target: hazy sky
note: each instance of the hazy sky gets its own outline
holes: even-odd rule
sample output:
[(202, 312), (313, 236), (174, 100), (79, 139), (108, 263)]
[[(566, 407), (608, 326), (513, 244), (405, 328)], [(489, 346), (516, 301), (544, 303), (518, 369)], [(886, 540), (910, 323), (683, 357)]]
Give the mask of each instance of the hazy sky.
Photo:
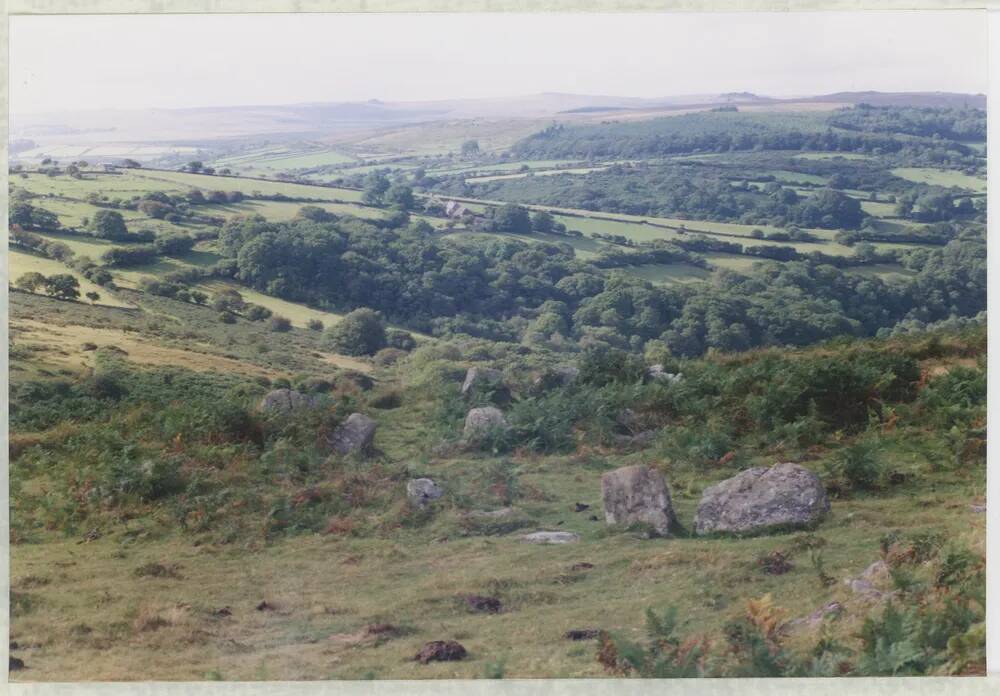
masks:
[(403, 100), (514, 96), (547, 91), (646, 97), (739, 91), (779, 96), (851, 90), (985, 92), (987, 88), (987, 30), (985, 12), (926, 12), (710, 14), (422, 14), (227, 15), (11, 17), (11, 103), (14, 113), (88, 109), (273, 104), (314, 101)]

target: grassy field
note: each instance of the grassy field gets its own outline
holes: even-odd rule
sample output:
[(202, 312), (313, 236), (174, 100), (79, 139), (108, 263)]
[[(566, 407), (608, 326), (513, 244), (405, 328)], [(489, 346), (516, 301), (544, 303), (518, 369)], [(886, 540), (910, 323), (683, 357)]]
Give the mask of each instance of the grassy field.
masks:
[(672, 263), (670, 264), (651, 264), (621, 268), (616, 270), (642, 279), (658, 285), (667, 285), (679, 283), (687, 283), (706, 279), (711, 276), (711, 271), (684, 263)]
[(25, 178), (17, 177), (12, 180), (14, 185), (23, 187), (39, 195), (54, 194), (82, 200), (90, 193), (125, 198), (148, 192), (159, 191), (170, 193), (184, 193), (192, 189), (207, 191), (221, 190), (226, 192), (239, 191), (247, 195), (258, 193), (265, 195), (282, 194), (291, 197), (333, 201), (361, 201), (361, 192), (356, 190), (304, 185), (275, 181), (269, 181), (229, 176), (195, 174), (187, 172), (134, 169), (128, 169), (119, 174), (91, 174), (77, 180), (67, 176), (51, 177), (31, 173)]
[(333, 201), (361, 201), (361, 192), (356, 190), (314, 186), (276, 181), (266, 181), (228, 176), (194, 174), (186, 172), (148, 171), (138, 170), (134, 176), (154, 182), (159, 182), (159, 186), (173, 186), (172, 190), (185, 191), (195, 187), (204, 190), (239, 191), (251, 196), (255, 193), (266, 195), (282, 194), (291, 197)]
[(887, 280), (898, 278), (912, 277), (916, 274), (899, 264), (872, 264), (848, 268), (847, 272), (858, 275), (880, 277)]
[[(841, 584), (819, 592), (806, 561), (781, 578), (762, 574), (753, 567), (756, 557), (789, 545), (789, 537), (766, 537), (739, 542), (693, 540), (641, 541), (625, 535), (602, 535), (603, 525), (565, 511), (576, 502), (597, 503), (599, 470), (575, 477), (570, 462), (546, 461), (534, 464), (524, 480), (553, 498), (544, 506), (534, 506), (544, 527), (565, 519), (564, 528), (583, 534), (583, 542), (561, 548), (534, 546), (509, 537), (452, 538), (428, 554), (425, 533), (400, 534), (390, 539), (351, 539), (333, 535), (298, 538), (245, 555), (236, 549), (196, 548), (176, 539), (134, 544), (121, 533), (80, 546), (67, 539), (12, 547), (12, 586), (35, 607), (15, 624), (14, 638), (23, 644), (41, 643), (25, 654), (35, 680), (128, 680), (154, 674), (168, 680), (362, 679), (476, 678), (502, 660), (508, 678), (602, 677), (593, 641), (571, 642), (562, 637), (567, 630), (598, 626), (641, 640), (645, 608), (680, 605), (681, 634), (719, 631), (727, 617), (743, 608), (736, 598), (773, 594), (789, 616), (803, 616), (831, 601), (839, 601), (853, 612), (865, 611)], [(939, 492), (917, 492), (898, 501), (862, 500), (839, 503), (831, 519), (815, 533), (828, 540), (823, 553), (828, 572), (839, 578), (859, 574), (878, 554), (878, 539), (885, 528), (932, 529), (960, 540), (981, 540), (985, 517), (953, 507), (952, 500), (976, 494), (974, 488), (960, 483), (943, 486)], [(470, 653), (462, 662), (419, 665), (411, 659), (425, 641), (458, 638)], [(455, 598), (467, 593), (498, 594), (509, 609), (498, 615), (470, 615)], [(364, 627), (381, 621), (404, 627), (404, 635), (384, 642), (365, 637)], [(134, 570), (148, 563), (177, 564), (178, 578), (135, 578)], [(572, 572), (569, 567), (584, 560), (595, 564), (593, 570)], [(683, 513), (690, 513), (693, 502), (685, 497), (678, 502)], [(254, 611), (261, 600), (275, 607), (272, 611)], [(212, 613), (229, 606), (232, 614), (218, 619)], [(859, 618), (846, 620), (859, 629)]]
[(524, 178), (531, 176), (574, 175), (580, 175), (607, 169), (607, 166), (597, 166), (593, 167), (585, 167), (569, 168), (545, 170), (541, 169), (530, 172), (476, 176), (465, 179), (467, 184), (480, 183), (496, 180)]
[(303, 305), (282, 300), (230, 282), (222, 281), (213, 281), (200, 284), (202, 288), (210, 292), (215, 293), (227, 289), (237, 290), (244, 298), (248, 302), (266, 307), (276, 314), (286, 317), (292, 321), (293, 326), (305, 328), (308, 321), (314, 319), (322, 321), (325, 326), (330, 326), (339, 322), (343, 315), (310, 308)]
[(882, 218), (895, 216), (895, 204), (887, 202), (877, 201), (862, 200), (861, 203), (862, 210), (870, 215)]
[(930, 168), (921, 168), (905, 167), (890, 170), (894, 175), (912, 182), (948, 187), (955, 187), (967, 189), (979, 193), (984, 193), (987, 188), (986, 179), (951, 170), (942, 170)]
[(217, 169), (226, 167), (238, 169), (242, 171), (261, 171), (276, 172), (343, 164), (354, 162), (355, 158), (336, 150), (311, 147), (302, 147), (298, 148), (269, 148), (258, 151), (220, 158), (212, 163)]
[(811, 160), (831, 159), (862, 160), (872, 158), (868, 155), (859, 153), (837, 152), (808, 152), (794, 155), (797, 158)]
[(78, 279), (81, 297), (88, 292), (96, 292), (101, 295), (100, 304), (115, 307), (127, 307), (132, 305), (119, 299), (109, 291), (93, 283), (58, 261), (10, 248), (8, 252), (8, 272), (11, 283), (15, 282), (23, 275), (30, 272), (37, 272), (47, 276), (58, 274), (70, 274)]
[(703, 255), (713, 267), (731, 270), (739, 272), (744, 272), (750, 270), (755, 263), (768, 262), (765, 260), (748, 256), (723, 253), (710, 252)]

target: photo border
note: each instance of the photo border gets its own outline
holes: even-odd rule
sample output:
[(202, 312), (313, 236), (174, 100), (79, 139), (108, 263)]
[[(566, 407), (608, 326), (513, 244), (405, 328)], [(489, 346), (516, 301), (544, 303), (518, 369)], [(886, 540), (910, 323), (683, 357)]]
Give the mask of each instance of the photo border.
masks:
[[(628, 696), (647, 694), (710, 696), (779, 696), (804, 694), (819, 696), (860, 693), (880, 695), (967, 694), (975, 696), (1000, 693), (1000, 600), (994, 587), (1000, 578), (1000, 502), (987, 508), (987, 677), (899, 677), (800, 679), (601, 679), (413, 680), (263, 682), (16, 682), (4, 685), (10, 695), (126, 695), (173, 696), (177, 694), (244, 696), (298, 694), (352, 696), (412, 694), (416, 696), (507, 696), (593, 694), (600, 696)], [(733, 12), (944, 10), (983, 10), (989, 29), (988, 144), (1000, 136), (1000, 48), (992, 45), (1000, 39), (1000, 0), (707, 0), (404, 0), (8, 0), (0, 33), (0, 51), (9, 56), (9, 19), (11, 15), (80, 14), (194, 14), (348, 12)], [(0, 569), (0, 591), (8, 598), (10, 589), (8, 467), (8, 300), (7, 237), (2, 244), (0, 307), (4, 321), (1, 329), (3, 368), (0, 380)], [(1000, 167), (992, 156), (988, 162), (988, 239), (993, 236), (994, 222), (1000, 215)], [(1000, 501), (1000, 479), (995, 470), (1000, 444), (987, 438), (987, 500)], [(2, 152), (6, 160), (9, 129), (9, 73), (0, 73)], [(988, 352), (988, 402), (997, 403), (999, 358)], [(1000, 288), (990, 282), (987, 292), (987, 317), (998, 304)], [(1000, 252), (988, 245), (988, 271), (1000, 271)], [(1000, 346), (1000, 322), (988, 322), (988, 342)], [(988, 408), (987, 432), (1000, 431), (1000, 413)], [(3, 167), (2, 214), (7, 217), (7, 167)], [(0, 626), (9, 629), (9, 602), (4, 602), (0, 615)], [(9, 652), (8, 640), (2, 640), (0, 659)]]

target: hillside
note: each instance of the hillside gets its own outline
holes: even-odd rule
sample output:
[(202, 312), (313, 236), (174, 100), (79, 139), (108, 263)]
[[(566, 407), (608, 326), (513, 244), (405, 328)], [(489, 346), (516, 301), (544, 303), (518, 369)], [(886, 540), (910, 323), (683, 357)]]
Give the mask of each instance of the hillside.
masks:
[[(878, 106), (768, 111), (756, 95), (733, 94), (722, 109), (639, 120), (592, 112), (552, 124), (530, 119), (432, 119), (343, 138), (235, 139), (225, 151), (197, 146), (168, 167), (125, 158), (39, 157), (10, 165), (10, 318), (11, 638), (16, 680), (476, 678), (980, 674), (984, 671), (986, 320), (985, 112), (967, 107)], [(596, 101), (544, 94), (534, 106), (590, 109)], [(352, 118), (352, 107), (317, 107), (302, 118)]]
[[(781, 669), (797, 670), (822, 635), (827, 647), (809, 674), (981, 671), (982, 653), (942, 642), (934, 631), (977, 636), (982, 588), (985, 378), (983, 329), (862, 343), (846, 341), (801, 351), (770, 351), (667, 364), (684, 378), (674, 384), (642, 378), (643, 364), (617, 354), (585, 354), (578, 380), (565, 387), (532, 382), (557, 356), (523, 356), (515, 345), (458, 340), (429, 344), (372, 371), (375, 384), (311, 358), (309, 329), (294, 329), (260, 356), (253, 322), (239, 320), (221, 332), (197, 328), (199, 311), (171, 299), (145, 303), (142, 312), (181, 318), (194, 332), (173, 340), (169, 326), (129, 320), (126, 341), (119, 340), (122, 309), (76, 307), (62, 301), (12, 293), (12, 639), (31, 679), (259, 679), (609, 676), (597, 657), (601, 639), (566, 640), (568, 631), (610, 632), (613, 641), (642, 641), (646, 609), (678, 608), (678, 634), (708, 640), (702, 669), (714, 674), (754, 673), (748, 658), (725, 651), (727, 625), (746, 616), (747, 602), (771, 595), (784, 630), (766, 638), (782, 647)], [(805, 532), (747, 537), (694, 537), (692, 520), (702, 491), (744, 468), (796, 461), (820, 476), (831, 498), (831, 513)], [(667, 538), (651, 537), (649, 527), (605, 524), (601, 500), (601, 474), (634, 463), (664, 470), (681, 527)], [(514, 398), (504, 409), (511, 428), (475, 445), (462, 442), (462, 421), (468, 408), (497, 397), (494, 389), (464, 399), (458, 394), (467, 366), (500, 367)], [(889, 664), (860, 627), (871, 616), (874, 632), (891, 630), (883, 593), (893, 591), (896, 606), (927, 623), (928, 637), (913, 638), (924, 658), (900, 665)], [(331, 456), (316, 439), (355, 410), (376, 419), (375, 452), (366, 459)], [(284, 385), (316, 395), (316, 406), (284, 414), (257, 410), (262, 395)], [(470, 655), (463, 661), (419, 664), (410, 659), (427, 640), (459, 640)], [(843, 584), (882, 557), (895, 569), (875, 593)], [(407, 500), (407, 480), (430, 477), (444, 493), (425, 507)], [(568, 531), (580, 539), (558, 547), (525, 543), (521, 535), (537, 530)], [(53, 346), (32, 330), (62, 326), (64, 341)], [(830, 618), (795, 622), (835, 603)], [(962, 609), (942, 614), (941, 601)]]

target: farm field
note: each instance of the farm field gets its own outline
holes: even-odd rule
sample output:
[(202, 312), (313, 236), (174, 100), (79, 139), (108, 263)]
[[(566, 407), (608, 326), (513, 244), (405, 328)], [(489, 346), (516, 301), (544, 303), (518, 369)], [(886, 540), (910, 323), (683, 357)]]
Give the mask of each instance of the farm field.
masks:
[(711, 271), (688, 264), (682, 263), (674, 263), (672, 264), (650, 264), (620, 268), (615, 270), (659, 285), (668, 285), (676, 283), (686, 283), (704, 280), (711, 276)]
[(985, 178), (977, 177), (954, 171), (925, 168), (904, 167), (891, 170), (893, 174), (910, 181), (947, 187), (958, 187), (979, 193), (986, 192), (987, 184)]
[(838, 152), (808, 152), (794, 155), (797, 158), (808, 160), (842, 159), (849, 160), (861, 160), (870, 159), (870, 156), (862, 153)]
[(903, 278), (913, 277), (915, 273), (905, 268), (899, 264), (871, 264), (850, 269), (850, 273), (857, 275), (879, 277), (884, 279)]
[(586, 174), (597, 171), (603, 171), (608, 168), (605, 166), (597, 166), (595, 167), (569, 168), (548, 170), (542, 169), (527, 172), (469, 177), (464, 181), (471, 184), (499, 180), (525, 178), (529, 176), (577, 175)]
[(354, 162), (355, 158), (335, 150), (313, 149), (284, 149), (266, 150), (259, 153), (250, 153), (228, 158), (221, 158), (212, 162), (215, 167), (233, 167), (243, 170), (260, 170), (276, 172), (343, 164)]

